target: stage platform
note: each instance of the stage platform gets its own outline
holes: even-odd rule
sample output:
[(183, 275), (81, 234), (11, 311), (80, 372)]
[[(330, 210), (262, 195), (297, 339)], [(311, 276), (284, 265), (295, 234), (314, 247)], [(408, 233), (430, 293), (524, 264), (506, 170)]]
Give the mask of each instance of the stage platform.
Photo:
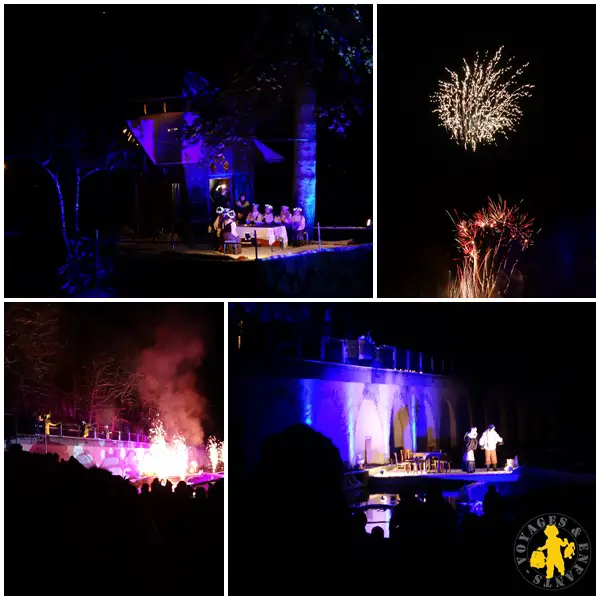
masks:
[(297, 247), (286, 247), (282, 249), (280, 245), (276, 243), (273, 247), (266, 245), (259, 245), (257, 253), (254, 246), (242, 245), (241, 253), (236, 255), (228, 254), (202, 246), (196, 247), (177, 242), (173, 247), (167, 242), (121, 242), (118, 247), (124, 251), (151, 254), (161, 254), (165, 252), (171, 252), (182, 255), (186, 255), (213, 260), (233, 261), (246, 261), (278, 259), (322, 252), (348, 251), (356, 248), (372, 246), (372, 244), (358, 244), (349, 239), (333, 242), (322, 242), (320, 249), (317, 242), (311, 242), (306, 245)]
[(420, 483), (425, 480), (438, 480), (442, 482), (452, 482), (452, 481), (464, 483), (485, 482), (485, 483), (516, 482), (519, 480), (520, 469), (516, 469), (511, 472), (507, 472), (503, 470), (496, 471), (483, 469), (477, 469), (475, 473), (467, 473), (461, 470), (453, 469), (448, 472), (406, 472), (397, 470), (395, 466), (385, 466), (373, 467), (368, 469), (369, 479), (392, 482), (393, 480), (407, 482), (412, 481)]

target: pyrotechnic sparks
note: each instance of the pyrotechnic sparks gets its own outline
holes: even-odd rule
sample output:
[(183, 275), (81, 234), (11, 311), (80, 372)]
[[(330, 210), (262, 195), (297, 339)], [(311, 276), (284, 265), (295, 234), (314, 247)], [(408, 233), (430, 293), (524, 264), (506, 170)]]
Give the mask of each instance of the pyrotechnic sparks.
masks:
[(224, 443), (219, 441), (212, 435), (208, 440), (206, 447), (206, 450), (211, 470), (213, 473), (217, 471), (219, 464), (224, 471), (223, 458), (223, 449)]
[(438, 105), (433, 112), (439, 114), (441, 125), (449, 131), (452, 139), (476, 152), (477, 144), (494, 143), (498, 134), (506, 135), (507, 131), (513, 131), (523, 113), (517, 104), (520, 98), (532, 96), (528, 90), (535, 86), (526, 84), (519, 86), (515, 81), (523, 72), (528, 63), (519, 68), (509, 76), (512, 67), (510, 58), (505, 67), (500, 67), (502, 46), (491, 60), (487, 60), (488, 52), (481, 61), (477, 52), (473, 66), (463, 59), (463, 79), (455, 72), (445, 69), (450, 75), (450, 81), (440, 81), (438, 90), (431, 99)]
[(461, 219), (455, 210), (456, 220), (450, 215), (456, 229), (456, 239), (462, 255), (462, 266), (458, 266), (456, 279), (450, 286), (449, 297), (477, 298), (506, 296), (513, 277), (520, 253), (532, 245), (534, 219), (520, 213), (518, 205), (508, 208), (506, 202), (499, 197), (498, 203), (488, 199), (488, 206), (475, 213), (472, 217)]
[(140, 471), (146, 476), (155, 476), (161, 480), (165, 480), (171, 477), (179, 477), (184, 479), (190, 468), (189, 448), (184, 438), (178, 434), (174, 435), (170, 441), (167, 440), (167, 435), (163, 424), (158, 415), (157, 416), (150, 430), (151, 449), (144, 457), (140, 466)]

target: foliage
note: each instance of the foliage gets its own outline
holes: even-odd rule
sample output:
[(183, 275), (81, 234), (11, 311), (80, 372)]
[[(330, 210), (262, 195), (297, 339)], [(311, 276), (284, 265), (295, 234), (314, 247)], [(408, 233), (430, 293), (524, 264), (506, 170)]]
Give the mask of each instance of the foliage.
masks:
[(285, 103), (294, 101), (297, 90), (307, 85), (317, 90), (318, 105), (315, 109), (315, 116), (332, 132), (344, 135), (355, 119), (364, 115), (371, 106), (373, 61), (371, 29), (358, 6), (324, 5), (286, 6), (287, 27), (281, 22), (284, 17), (281, 11), (265, 10), (255, 28), (254, 39), (243, 57), (249, 56), (252, 63), (233, 74), (224, 88), (214, 86), (200, 74), (188, 73), (185, 79), (185, 94), (191, 101), (192, 110), (197, 116), (187, 123), (183, 134), (184, 140), (194, 140), (200, 136), (213, 144), (215, 154), (232, 145), (245, 146), (244, 138), (255, 134), (257, 125), (263, 119), (272, 120)]

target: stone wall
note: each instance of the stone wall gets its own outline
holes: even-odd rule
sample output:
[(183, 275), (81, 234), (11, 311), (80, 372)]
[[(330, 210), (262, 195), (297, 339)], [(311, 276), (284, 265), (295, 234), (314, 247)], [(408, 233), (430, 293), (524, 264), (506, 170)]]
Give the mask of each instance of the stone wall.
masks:
[[(330, 364), (313, 361), (289, 361), (285, 366), (272, 371), (244, 372), (243, 376), (232, 378), (229, 383), (230, 415), (235, 405), (244, 425), (240, 434), (247, 438), (245, 445), (246, 449), (257, 448), (265, 437), (296, 423), (306, 423), (333, 440), (345, 462), (355, 462), (358, 454), (366, 455), (369, 463), (386, 463), (396, 447), (420, 451), (441, 448), (447, 451), (459, 448), (467, 425), (458, 415), (468, 415), (467, 395), (458, 383), (446, 377), (345, 365)], [(245, 397), (252, 400), (239, 401)]]

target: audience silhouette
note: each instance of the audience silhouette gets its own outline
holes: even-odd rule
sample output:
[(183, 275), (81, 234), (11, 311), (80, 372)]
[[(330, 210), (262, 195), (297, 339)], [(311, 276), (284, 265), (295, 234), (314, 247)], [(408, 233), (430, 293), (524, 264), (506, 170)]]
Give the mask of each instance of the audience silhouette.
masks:
[(192, 489), (183, 482), (178, 482), (175, 493), (155, 479), (150, 487), (144, 483), (140, 494), (131, 483), (102, 469), (87, 469), (74, 459), (59, 461), (58, 456), (27, 453), (17, 445), (5, 452), (5, 595), (198, 595), (223, 595), (224, 551), (224, 506), (223, 479), (213, 483), (207, 492), (198, 487), (194, 498)]

